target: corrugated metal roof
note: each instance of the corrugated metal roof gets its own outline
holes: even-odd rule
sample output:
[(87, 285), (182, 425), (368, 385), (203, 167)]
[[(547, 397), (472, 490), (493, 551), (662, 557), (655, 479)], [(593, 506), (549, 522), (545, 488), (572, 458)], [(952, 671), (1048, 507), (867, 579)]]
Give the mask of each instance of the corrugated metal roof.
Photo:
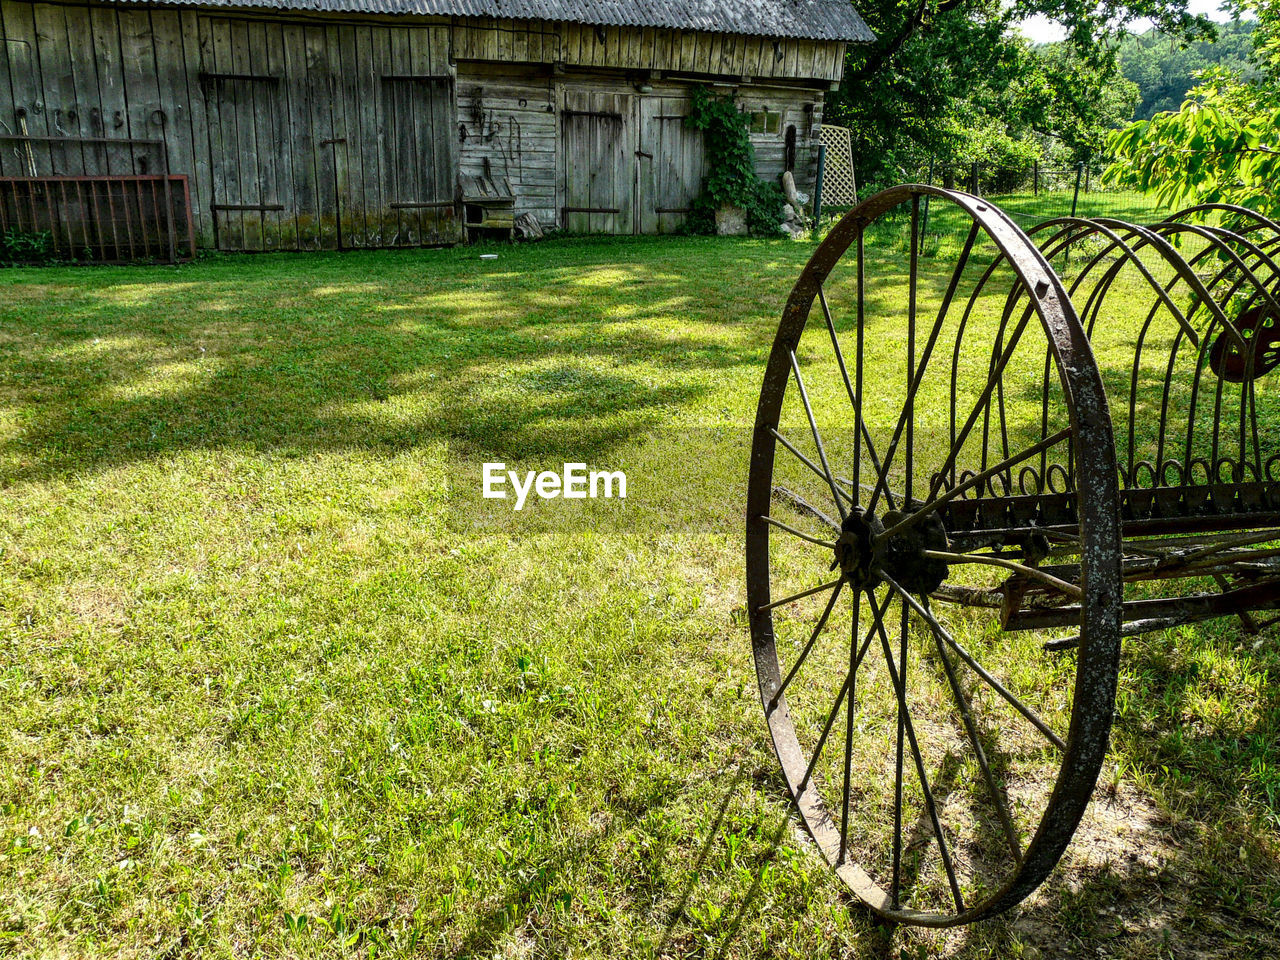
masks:
[(857, 42), (869, 42), (876, 39), (849, 0), (161, 0), (186, 6), (233, 7), (303, 11), (507, 18), (579, 23), (592, 25), (667, 28), (772, 37)]

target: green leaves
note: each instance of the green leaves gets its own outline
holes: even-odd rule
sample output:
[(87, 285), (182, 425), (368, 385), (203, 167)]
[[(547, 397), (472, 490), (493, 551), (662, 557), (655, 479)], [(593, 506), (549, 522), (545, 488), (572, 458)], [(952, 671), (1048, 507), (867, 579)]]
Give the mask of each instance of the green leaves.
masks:
[(692, 92), (687, 124), (704, 132), (706, 165), (709, 170), (702, 194), (695, 203), (695, 214), (689, 226), (704, 232), (715, 232), (714, 209), (727, 204), (745, 209), (749, 230), (756, 235), (773, 235), (781, 219), (782, 191), (776, 184), (767, 183), (756, 176), (754, 152), (749, 133), (749, 117), (739, 110), (731, 98), (713, 97), (706, 87), (695, 87)]

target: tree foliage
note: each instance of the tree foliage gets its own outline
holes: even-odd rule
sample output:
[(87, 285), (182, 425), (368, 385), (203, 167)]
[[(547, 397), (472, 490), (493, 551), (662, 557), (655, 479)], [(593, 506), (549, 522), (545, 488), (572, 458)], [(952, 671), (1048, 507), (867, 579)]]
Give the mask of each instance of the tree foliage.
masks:
[[(1137, 89), (1119, 74), (1114, 50), (1128, 25), (1143, 16), (1182, 41), (1213, 35), (1213, 24), (1187, 12), (1185, 0), (986, 0), (860, 0), (858, 7), (879, 38), (874, 45), (850, 45), (843, 85), (826, 110), (827, 120), (853, 129), (856, 165), (865, 180), (890, 180), (913, 174), (930, 157), (949, 164), (980, 160), (1015, 166), (1056, 148), (1063, 163), (1092, 156), (1102, 147), (1108, 130), (1132, 116)], [(1067, 38), (1061, 43), (1037, 48), (1010, 28), (1023, 17), (1043, 13), (1064, 26)]]
[(1118, 159), (1106, 173), (1111, 180), (1153, 191), (1165, 202), (1175, 205), (1212, 202), (1235, 203), (1275, 216), (1280, 215), (1280, 72), (1280, 0), (1240, 0), (1239, 9), (1257, 16), (1257, 25), (1253, 32), (1252, 71), (1216, 68), (1205, 73), (1177, 112), (1166, 112), (1132, 124), (1111, 136), (1110, 147)]
[(755, 171), (754, 152), (749, 133), (749, 119), (730, 98), (713, 96), (706, 87), (696, 87), (692, 90), (687, 124), (703, 132), (707, 174), (702, 193), (695, 201), (689, 227), (697, 232), (715, 232), (715, 210), (724, 205), (739, 207), (744, 210), (748, 227), (753, 234), (770, 235), (777, 233), (784, 201), (780, 186), (760, 180)]
[(1184, 44), (1153, 29), (1123, 38), (1118, 50), (1118, 60), (1122, 74), (1139, 88), (1140, 100), (1133, 119), (1149, 119), (1157, 113), (1178, 110), (1190, 89), (1198, 84), (1198, 75), (1215, 67), (1220, 67), (1249, 76), (1254, 72), (1251, 62), (1253, 21), (1236, 20), (1218, 25), (1218, 35), (1215, 41), (1203, 40)]

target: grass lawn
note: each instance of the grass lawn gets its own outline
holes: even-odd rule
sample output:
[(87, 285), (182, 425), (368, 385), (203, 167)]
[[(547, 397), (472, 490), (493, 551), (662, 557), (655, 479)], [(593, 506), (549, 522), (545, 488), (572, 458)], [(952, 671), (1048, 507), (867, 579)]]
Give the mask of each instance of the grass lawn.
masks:
[[(469, 956), (1274, 957), (1280, 939), (1280, 654), (1272, 634), (1246, 639), (1232, 623), (1128, 642), (1111, 763), (1084, 831), (1050, 881), (1016, 912), (966, 930), (931, 932), (873, 925), (794, 826), (760, 713), (744, 608), (742, 537), (748, 438), (765, 360), (783, 302), (812, 247), (804, 242), (565, 239), (497, 250), (498, 260), (479, 261), (476, 249), (212, 258), (182, 267), (27, 269), (0, 272), (0, 956)], [(627, 500), (532, 503), (523, 511), (480, 497), (481, 463), (557, 470), (566, 459), (627, 472)], [(904, 257), (889, 242), (870, 248), (869, 269), (901, 274)]]

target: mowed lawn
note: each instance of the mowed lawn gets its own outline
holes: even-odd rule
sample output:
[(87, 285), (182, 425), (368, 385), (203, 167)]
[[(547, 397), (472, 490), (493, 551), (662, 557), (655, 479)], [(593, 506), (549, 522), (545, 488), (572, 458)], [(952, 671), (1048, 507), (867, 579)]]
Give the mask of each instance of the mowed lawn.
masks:
[[(1274, 957), (1280, 939), (1280, 659), (1274, 630), (1255, 640), (1229, 623), (1128, 642), (1112, 761), (1084, 833), (1045, 888), (1013, 914), (963, 931), (927, 932), (873, 925), (795, 827), (760, 715), (743, 604), (743, 520), (749, 432), (765, 360), (785, 297), (812, 248), (807, 242), (563, 239), (530, 246), (427, 251), (212, 258), (182, 267), (27, 269), (0, 272), (0, 953), (19, 956), (912, 957)], [(628, 473), (627, 500), (514, 504), (480, 497), (482, 463), (558, 471), (567, 459)], [(889, 243), (870, 248), (869, 269), (901, 274), (905, 258)]]

